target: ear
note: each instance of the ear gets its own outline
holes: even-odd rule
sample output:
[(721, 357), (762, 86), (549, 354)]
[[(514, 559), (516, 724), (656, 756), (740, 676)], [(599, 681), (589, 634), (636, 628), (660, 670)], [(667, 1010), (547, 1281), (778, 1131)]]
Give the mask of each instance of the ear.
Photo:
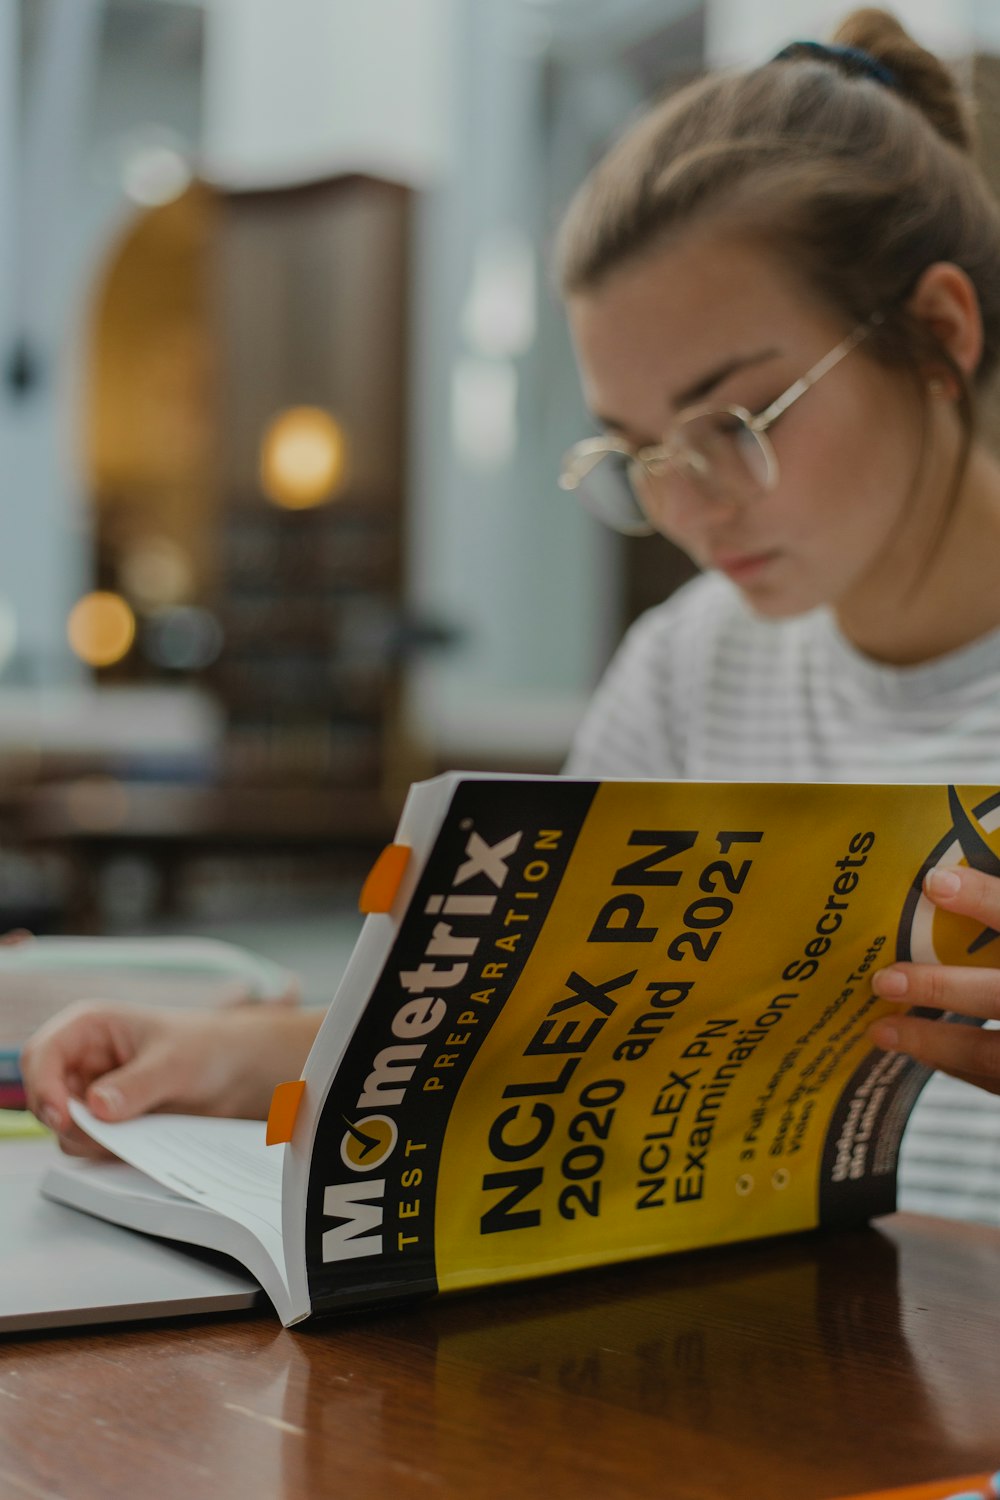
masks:
[(923, 322), (964, 373), (971, 379), (979, 365), (983, 346), (983, 330), (978, 296), (970, 279), (961, 268), (951, 262), (937, 262), (928, 267), (921, 276), (907, 306), (911, 315)]

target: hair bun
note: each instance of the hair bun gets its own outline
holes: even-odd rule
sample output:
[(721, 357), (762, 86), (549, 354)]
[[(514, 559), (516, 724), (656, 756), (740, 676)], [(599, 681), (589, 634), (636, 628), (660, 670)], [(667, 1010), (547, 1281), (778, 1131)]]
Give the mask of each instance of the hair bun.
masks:
[(896, 78), (899, 93), (921, 111), (938, 133), (948, 141), (966, 151), (972, 151), (975, 139), (971, 109), (954, 76), (940, 59), (917, 43), (894, 16), (880, 8), (868, 7), (851, 12), (838, 26), (831, 40), (837, 44), (861, 49), (888, 68)]

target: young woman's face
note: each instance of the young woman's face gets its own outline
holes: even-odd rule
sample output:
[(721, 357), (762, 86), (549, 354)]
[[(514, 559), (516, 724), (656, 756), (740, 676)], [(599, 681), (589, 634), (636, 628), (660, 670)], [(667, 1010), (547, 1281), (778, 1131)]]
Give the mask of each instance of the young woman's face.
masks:
[[(823, 603), (844, 608), (862, 591), (908, 582), (927, 530), (920, 522), (916, 478), (926, 479), (926, 452), (921, 459), (921, 407), (910, 381), (867, 358), (863, 342), (777, 419), (769, 431), (778, 462), (778, 484), (749, 502), (707, 497), (680, 474), (658, 481), (653, 522), (701, 566), (725, 572), (761, 616), (790, 617)], [(660, 444), (678, 412), (694, 404), (738, 405), (758, 414), (851, 332), (811, 300), (762, 249), (692, 234), (676, 244), (616, 271), (596, 290), (570, 299), (569, 314), (586, 400), (600, 427), (636, 448)]]

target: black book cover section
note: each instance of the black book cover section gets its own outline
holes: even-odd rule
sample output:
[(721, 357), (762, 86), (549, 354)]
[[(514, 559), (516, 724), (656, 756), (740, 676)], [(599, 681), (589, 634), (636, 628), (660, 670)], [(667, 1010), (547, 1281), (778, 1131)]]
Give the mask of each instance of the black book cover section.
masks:
[(897, 1168), (901, 1138), (917, 1098), (931, 1074), (930, 1069), (902, 1055), (878, 1053), (867, 1056), (852, 1074), (832, 1113), (820, 1165), (819, 1190), (819, 1226), (849, 1229), (896, 1210)]

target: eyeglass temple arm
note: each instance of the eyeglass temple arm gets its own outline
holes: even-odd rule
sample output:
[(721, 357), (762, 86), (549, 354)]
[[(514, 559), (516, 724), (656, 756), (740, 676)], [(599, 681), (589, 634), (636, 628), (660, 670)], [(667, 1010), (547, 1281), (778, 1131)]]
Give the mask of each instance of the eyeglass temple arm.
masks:
[(599, 437), (583, 440), (574, 446), (564, 458), (564, 466), (556, 481), (561, 489), (569, 491), (575, 490), (599, 462), (610, 453), (617, 452), (630, 461), (634, 461), (635, 455), (626, 447)]
[(881, 315), (875, 315), (866, 323), (860, 325), (838, 345), (820, 360), (762, 412), (753, 417), (749, 425), (754, 432), (761, 432), (765, 430), (824, 375), (832, 369), (866, 337), (877, 323), (882, 321)]

